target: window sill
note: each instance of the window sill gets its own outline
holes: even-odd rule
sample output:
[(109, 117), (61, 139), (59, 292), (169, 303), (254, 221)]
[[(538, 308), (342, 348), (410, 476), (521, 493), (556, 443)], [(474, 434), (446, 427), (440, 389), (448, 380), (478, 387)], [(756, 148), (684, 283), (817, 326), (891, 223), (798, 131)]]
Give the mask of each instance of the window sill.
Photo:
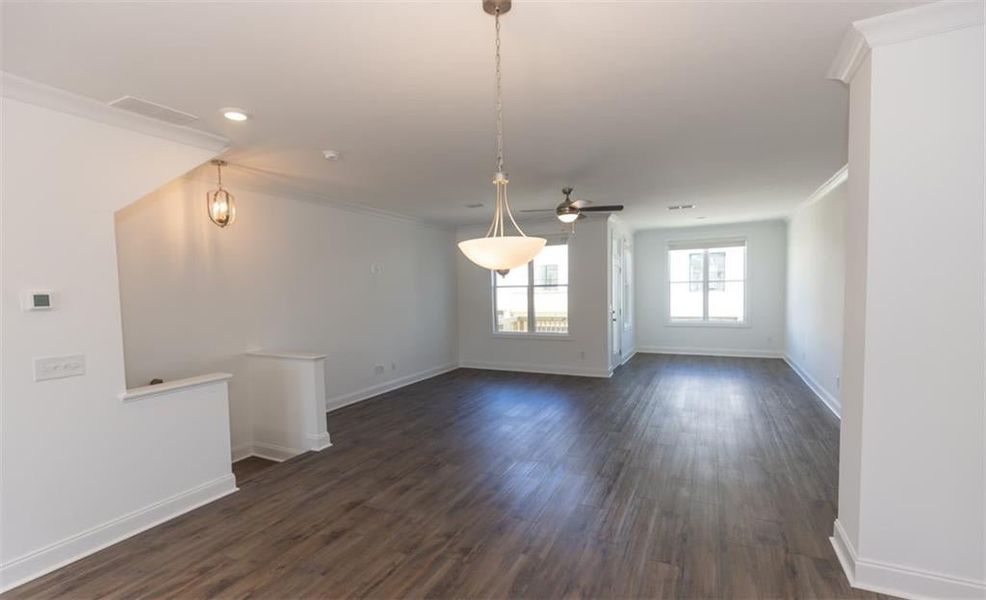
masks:
[(680, 327), (719, 328), (734, 328), (739, 329), (751, 327), (749, 321), (737, 322), (731, 322), (725, 321), (721, 322), (711, 321), (677, 321), (669, 320), (664, 325), (668, 327)]
[(490, 336), (497, 339), (503, 339), (526, 340), (567, 341), (571, 340), (571, 335), (567, 333), (566, 334), (556, 333), (517, 333), (495, 332)]

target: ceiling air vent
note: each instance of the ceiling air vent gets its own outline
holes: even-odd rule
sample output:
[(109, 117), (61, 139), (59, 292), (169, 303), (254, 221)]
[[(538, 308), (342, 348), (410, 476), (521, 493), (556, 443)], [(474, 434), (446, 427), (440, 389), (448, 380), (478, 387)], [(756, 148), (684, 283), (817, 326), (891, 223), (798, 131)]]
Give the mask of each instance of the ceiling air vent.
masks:
[(187, 125), (197, 120), (199, 117), (142, 99), (131, 96), (125, 96), (110, 103), (110, 106), (139, 114), (151, 118), (177, 125)]

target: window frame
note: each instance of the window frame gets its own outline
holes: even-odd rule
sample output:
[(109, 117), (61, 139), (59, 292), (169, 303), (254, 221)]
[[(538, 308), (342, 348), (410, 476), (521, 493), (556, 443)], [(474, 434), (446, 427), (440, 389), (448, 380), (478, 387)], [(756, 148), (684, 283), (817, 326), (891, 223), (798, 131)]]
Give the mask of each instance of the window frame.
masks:
[[(565, 340), (571, 337), (571, 297), (570, 293), (572, 273), (571, 266), (571, 248), (568, 238), (548, 238), (547, 246), (566, 245), (566, 252), (569, 265), (568, 272), (568, 280), (566, 284), (548, 285), (544, 284), (534, 285), (534, 259), (523, 265), (527, 270), (527, 316), (528, 330), (515, 332), (509, 331), (498, 331), (497, 326), (497, 287), (496, 279), (499, 275), (494, 271), (490, 271), (491, 321), (491, 337), (515, 339), (534, 338), (552, 340)], [(536, 288), (550, 288), (563, 286), (566, 290), (566, 315), (568, 319), (568, 329), (565, 333), (555, 332), (538, 332), (531, 329), (536, 328), (534, 293)], [(504, 286), (505, 287), (523, 287), (519, 286)]]
[[(751, 279), (750, 258), (750, 241), (745, 237), (731, 237), (726, 238), (698, 239), (677, 239), (667, 241), (665, 249), (665, 259), (666, 327), (735, 328), (751, 328), (750, 283)], [(735, 247), (744, 246), (744, 268), (743, 287), (744, 294), (743, 319), (739, 321), (708, 320), (708, 304), (709, 284), (708, 271), (709, 267), (708, 252), (719, 247)], [(703, 303), (703, 316), (701, 320), (675, 319), (671, 313), (671, 292), (672, 284), (670, 274), (671, 250), (703, 250), (703, 279), (702, 283)]]

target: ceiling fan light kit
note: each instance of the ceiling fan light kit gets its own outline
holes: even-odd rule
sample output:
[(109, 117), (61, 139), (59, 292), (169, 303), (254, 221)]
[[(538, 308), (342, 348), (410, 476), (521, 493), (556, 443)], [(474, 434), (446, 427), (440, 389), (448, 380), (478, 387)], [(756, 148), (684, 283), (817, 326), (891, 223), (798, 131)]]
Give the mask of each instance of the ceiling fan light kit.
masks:
[(581, 208), (587, 204), (585, 201), (572, 201), (570, 195), (574, 191), (572, 187), (567, 187), (562, 189), (565, 199), (556, 208), (556, 217), (563, 223), (573, 223), (577, 220), (584, 217), (581, 213)]
[[(497, 168), (493, 180), (496, 190), (496, 198), (492, 222), (485, 236), (460, 242), (457, 246), (469, 260), (482, 267), (502, 273), (529, 262), (542, 250), (546, 243), (544, 238), (527, 236), (516, 222), (511, 212), (507, 196), (508, 179), (503, 169), (503, 145), (500, 34), (500, 16), (511, 8), (510, 0), (483, 0), (483, 10), (494, 16), (495, 22), (496, 119)], [(505, 225), (508, 220), (518, 235), (507, 235)]]
[(563, 201), (553, 210), (542, 210), (538, 209), (521, 211), (530, 213), (543, 212), (554, 212), (559, 221), (566, 224), (573, 224), (580, 219), (585, 218), (584, 212), (617, 212), (623, 210), (623, 205), (614, 205), (590, 206), (591, 202), (584, 200), (572, 200), (571, 195), (574, 190), (572, 187), (566, 187), (561, 190), (565, 197)]

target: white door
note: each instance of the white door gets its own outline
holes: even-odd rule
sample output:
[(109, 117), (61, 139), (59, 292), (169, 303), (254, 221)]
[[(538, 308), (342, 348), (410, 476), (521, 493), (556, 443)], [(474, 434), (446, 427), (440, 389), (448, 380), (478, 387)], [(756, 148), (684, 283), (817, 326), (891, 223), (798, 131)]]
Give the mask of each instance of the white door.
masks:
[(622, 363), (622, 343), (623, 321), (622, 308), (623, 286), (622, 241), (616, 234), (611, 237), (611, 259), (612, 263), (611, 274), (610, 330), (611, 359), (610, 364), (613, 369)]

